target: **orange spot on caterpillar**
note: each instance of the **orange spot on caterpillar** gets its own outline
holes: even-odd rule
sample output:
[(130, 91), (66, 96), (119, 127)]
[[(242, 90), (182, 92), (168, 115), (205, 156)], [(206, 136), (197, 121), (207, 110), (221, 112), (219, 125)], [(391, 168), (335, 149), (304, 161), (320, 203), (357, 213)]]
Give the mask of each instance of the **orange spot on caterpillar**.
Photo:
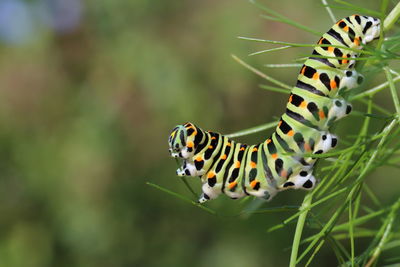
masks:
[(215, 140), (216, 138), (214, 135), (211, 139), (211, 140)]
[(245, 149), (245, 147), (241, 147), (240, 150), (240, 151), (244, 151)]
[(294, 135), (294, 131), (292, 130), (291, 130), (286, 134), (289, 136), (293, 136)]
[(331, 52), (335, 51), (334, 50), (334, 47), (328, 47), (328, 51)]
[(305, 69), (307, 67), (303, 66), (301, 69), (300, 73), (303, 75), (304, 75)]
[(227, 156), (226, 154), (225, 154), (221, 156), (220, 159), (225, 160), (226, 160)]
[(311, 151), (311, 148), (309, 144), (308, 143), (304, 143), (304, 149), (307, 151)]
[(208, 149), (213, 149), (213, 147), (214, 146), (210, 145), (209, 144)]
[(188, 148), (192, 148), (194, 145), (195, 144), (191, 141), (189, 141), (188, 143), (187, 141), (187, 146)]
[[(350, 60), (344, 59), (342, 60), (342, 64), (347, 64), (349, 61)], [(347, 55), (343, 55), (343, 58), (347, 58)]]
[(230, 141), (225, 145), (228, 146), (230, 147), (231, 146), (231, 142)]
[(252, 151), (253, 152), (259, 151), (258, 150), (258, 148), (256, 147), (254, 147)]
[(229, 183), (228, 188), (230, 189), (234, 188), (237, 184), (237, 181), (232, 181), (234, 182)]
[(235, 168), (240, 168), (241, 164), (241, 162), (240, 161), (236, 161), (235, 164)]
[(279, 154), (275, 153), (270, 156), (274, 159), (275, 159), (279, 156), (277, 155)]
[(213, 178), (215, 177), (215, 173), (212, 171), (210, 171), (207, 175), (207, 177), (208, 179)]
[(257, 180), (253, 180), (250, 184), (251, 187), (253, 188), (257, 185), (258, 181)]
[(292, 101), (292, 97), (294, 96), (290, 95), (288, 102), (291, 103)]
[(325, 118), (325, 114), (324, 114), (323, 110), (320, 110), (319, 112), (319, 116), (322, 120), (323, 119)]
[(271, 143), (271, 139), (267, 139), (266, 142), (267, 144)]
[(300, 104), (301, 109), (302, 108), (305, 108), (307, 105), (306, 101), (302, 101)]
[(349, 26), (346, 26), (342, 29), (347, 32), (349, 31)]
[(251, 168), (256, 168), (257, 164), (255, 162), (251, 161), (250, 164)]
[(355, 45), (358, 46), (360, 45), (360, 41), (359, 37), (355, 37), (354, 42)]
[(330, 83), (331, 90), (332, 89), (334, 90), (337, 89), (337, 84), (335, 80), (331, 80)]
[(202, 161), (202, 157), (201, 156), (197, 156), (199, 157), (196, 157), (195, 161), (199, 161), (198, 162)]
[(317, 72), (315, 72), (312, 78), (314, 80), (320, 79), (319, 78), (319, 73)]
[(282, 123), (281, 119), (278, 124), (278, 127), (280, 127)]

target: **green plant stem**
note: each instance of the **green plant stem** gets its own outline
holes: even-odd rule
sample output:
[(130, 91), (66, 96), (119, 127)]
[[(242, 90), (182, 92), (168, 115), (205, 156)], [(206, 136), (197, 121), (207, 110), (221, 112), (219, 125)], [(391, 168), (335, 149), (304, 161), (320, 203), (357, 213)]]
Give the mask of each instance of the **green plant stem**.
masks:
[(326, 0), (321, 0), (323, 5), (324, 5), (328, 13), (331, 18), (331, 20), (334, 22), (332, 23), (336, 23), (337, 20), (331, 9)]
[(400, 207), (400, 198), (392, 205), (390, 213), (382, 228), (383, 233), (380, 241), (373, 253), (367, 264), (364, 266), (369, 267), (370, 267), (379, 256), (383, 248), (387, 241), (395, 219), (397, 212), (397, 211)]
[(301, 240), (301, 237), (306, 218), (308, 213), (309, 207), (311, 205), (312, 201), (312, 194), (307, 194), (304, 199), (302, 206), (301, 205), (300, 210), (306, 210), (305, 212), (301, 213), (301, 214), (298, 219), (295, 232), (292, 248), (290, 260), (290, 265), (288, 266), (292, 267), (296, 266), (298, 251)]
[(270, 129), (274, 127), (278, 124), (278, 121), (273, 121), (275, 122), (272, 122), (264, 124), (250, 128), (236, 132), (230, 134), (224, 135), (229, 138), (233, 138), (243, 136), (252, 134), (260, 132), (264, 130)]
[(215, 211), (204, 206), (183, 196), (177, 193), (165, 188), (158, 185), (150, 182), (146, 182), (146, 184), (159, 190), (176, 197), (199, 208), (204, 210), (210, 213), (210, 214), (217, 215), (217, 214)]
[(370, 169), (372, 164), (383, 146), (390, 132), (395, 126), (398, 122), (398, 119), (393, 119), (381, 132), (383, 135), (376, 148), (365, 165), (363, 169), (360, 173), (355, 182), (357, 184), (362, 182), (362, 181), (365, 177), (367, 173)]
[(400, 105), (399, 100), (393, 78), (389, 68), (386, 66), (385, 68), (384, 66), (384, 71), (389, 84), (389, 86), (392, 96), (396, 111), (398, 117), (399, 115), (400, 117)]
[(353, 202), (350, 198), (349, 205), (349, 210), (348, 208), (349, 215), (349, 220), (348, 222), (349, 228), (348, 228), (350, 240), (351, 258), (351, 266), (354, 267), (355, 263), (354, 262), (355, 255), (354, 250), (355, 250), (354, 237), (354, 225), (352, 205), (353, 205)]
[(384, 21), (383, 25), (383, 29), (385, 33), (386, 32), (389, 30), (390, 30), (400, 17), (400, 1), (392, 10), (387, 16)]
[[(354, 96), (349, 99), (351, 101), (362, 98), (366, 96), (373, 95), (378, 92), (388, 87), (389, 86), (389, 82), (385, 82), (381, 84), (368, 90)], [(400, 76), (398, 76), (393, 79), (393, 82), (396, 82), (400, 80)]]
[[(362, 50), (354, 48), (346, 47), (342, 45), (322, 44), (317, 44), (319, 43), (314, 44), (296, 43), (288, 42), (273, 40), (269, 40), (257, 38), (238, 36), (238, 39), (240, 39), (248, 41), (253, 41), (262, 43), (277, 44), (287, 46), (287, 48), (292, 47), (310, 47), (314, 48), (319, 47), (331, 47), (343, 49), (356, 52), (362, 54), (375, 55), (375, 53), (371, 51), (366, 50)], [(310, 56), (304, 56), (305, 59), (309, 57)], [(332, 57), (334, 58), (341, 59), (338, 57)]]
[(287, 49), (292, 47), (290, 46), (283, 46), (281, 47), (280, 47), (269, 49), (264, 50), (260, 51), (254, 52), (248, 55), (251, 56), (258, 55), (264, 53), (277, 51)]
[(275, 87), (267, 85), (262, 84), (258, 86), (260, 87), (260, 88), (274, 92), (283, 93), (281, 94), (289, 95), (290, 93), (290, 91), (286, 89), (278, 88), (280, 87)]
[(250, 0), (251, 3), (263, 10), (268, 14), (269, 14), (275, 17), (264, 15), (261, 16), (263, 17), (274, 21), (278, 21), (290, 25), (308, 32), (319, 36), (323, 35), (321, 33), (301, 24), (286, 17), (273, 10), (266, 7), (265, 6), (258, 3), (254, 0)]
[(265, 74), (259, 70), (253, 67), (246, 63), (242, 60), (237, 57), (238, 56), (232, 55), (232, 58), (239, 63), (256, 74), (265, 79), (283, 88), (290, 90), (292, 89), (292, 86), (290, 86), (271, 77)]

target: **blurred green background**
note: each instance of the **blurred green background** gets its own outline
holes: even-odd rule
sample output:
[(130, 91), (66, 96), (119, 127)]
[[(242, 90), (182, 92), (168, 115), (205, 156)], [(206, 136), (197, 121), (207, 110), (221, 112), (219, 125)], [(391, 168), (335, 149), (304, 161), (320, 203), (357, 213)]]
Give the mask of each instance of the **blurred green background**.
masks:
[[(287, 96), (260, 89), (258, 85), (266, 82), (231, 59), (231, 53), (236, 55), (270, 75), (290, 84), (295, 82), (298, 69), (268, 69), (262, 66), (267, 63), (292, 63), (294, 59), (308, 53), (310, 49), (295, 49), (249, 57), (249, 53), (270, 47), (235, 38), (245, 36), (301, 43), (315, 43), (318, 38), (284, 24), (268, 21), (260, 17), (262, 11), (247, 1), (175, 0), (86, 0), (0, 0), (0, 266), (271, 266), (287, 266), (295, 225), (268, 234), (265, 230), (290, 216), (294, 211), (256, 215), (246, 218), (237, 215), (241, 209), (238, 201), (232, 201), (223, 196), (207, 205), (217, 211), (217, 217), (147, 185), (152, 182), (194, 199), (180, 179), (175, 176), (176, 162), (168, 156), (167, 136), (176, 124), (191, 121), (204, 128), (228, 133), (271, 121), (283, 111)], [(274, 3), (264, 0), (263, 4), (323, 33), (333, 24), (320, 1), (298, 1), (282, 0)], [(398, 191), (398, 169), (389, 168), (383, 173), (374, 173), (369, 180), (383, 196), (383, 202), (394, 200)], [(283, 192), (264, 207), (277, 207), (285, 205), (300, 205), (304, 192)], [(335, 257), (328, 247), (317, 256), (320, 260), (336, 265)], [(271, 131), (239, 139), (248, 143), (260, 142)], [(377, 10), (380, 1), (360, 1), (351, 2)], [(384, 91), (377, 99), (392, 109), (390, 94)], [(347, 134), (350, 124), (345, 120), (336, 128), (339, 135)], [(352, 11), (334, 10), (338, 18), (350, 15)], [(200, 182), (194, 178), (191, 185), (200, 193)]]

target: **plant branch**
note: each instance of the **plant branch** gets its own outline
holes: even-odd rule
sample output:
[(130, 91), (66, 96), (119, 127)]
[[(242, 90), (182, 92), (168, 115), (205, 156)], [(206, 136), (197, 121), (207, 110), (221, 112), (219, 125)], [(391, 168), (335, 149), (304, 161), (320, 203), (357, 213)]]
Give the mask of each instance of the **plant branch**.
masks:
[(312, 194), (307, 194), (304, 199), (302, 206), (301, 205), (300, 210), (306, 210), (305, 212), (301, 213), (297, 222), (294, 238), (292, 248), (290, 260), (290, 265), (288, 266), (292, 267), (296, 266), (297, 260), (298, 251), (301, 240), (301, 237), (306, 218), (308, 213), (309, 207), (311, 205), (312, 201)]
[(400, 1), (392, 10), (387, 16), (384, 21), (383, 25), (383, 29), (385, 33), (386, 32), (389, 30), (390, 30), (400, 17)]

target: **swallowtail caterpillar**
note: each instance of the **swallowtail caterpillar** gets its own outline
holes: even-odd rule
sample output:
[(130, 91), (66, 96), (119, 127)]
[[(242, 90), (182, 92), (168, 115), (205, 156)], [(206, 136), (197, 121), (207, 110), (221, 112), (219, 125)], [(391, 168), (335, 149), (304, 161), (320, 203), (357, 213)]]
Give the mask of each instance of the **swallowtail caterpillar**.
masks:
[(311, 56), (306, 60), (299, 73), (297, 82), (290, 94), (285, 113), (282, 115), (274, 133), (262, 143), (255, 145), (249, 145), (238, 143), (216, 132), (205, 131), (190, 123), (176, 126), (169, 137), (169, 151), (172, 157), (182, 159), (182, 165), (177, 171), (178, 176), (200, 176), (202, 183), (202, 193), (199, 199), (200, 203), (213, 199), (222, 193), (234, 199), (250, 195), (269, 200), (278, 192), (289, 188), (310, 190), (316, 185), (316, 179), (312, 173), (316, 158), (311, 155), (325, 153), (336, 146), (338, 138), (328, 131), (332, 124), (350, 113), (351, 105), (339, 95), (339, 91), (352, 89), (357, 86), (363, 78), (354, 69), (356, 62), (354, 58), (358, 57), (364, 45), (379, 37), (380, 33), (380, 20), (372, 17), (357, 15), (353, 15), (339, 21), (326, 33), (320, 39)]

